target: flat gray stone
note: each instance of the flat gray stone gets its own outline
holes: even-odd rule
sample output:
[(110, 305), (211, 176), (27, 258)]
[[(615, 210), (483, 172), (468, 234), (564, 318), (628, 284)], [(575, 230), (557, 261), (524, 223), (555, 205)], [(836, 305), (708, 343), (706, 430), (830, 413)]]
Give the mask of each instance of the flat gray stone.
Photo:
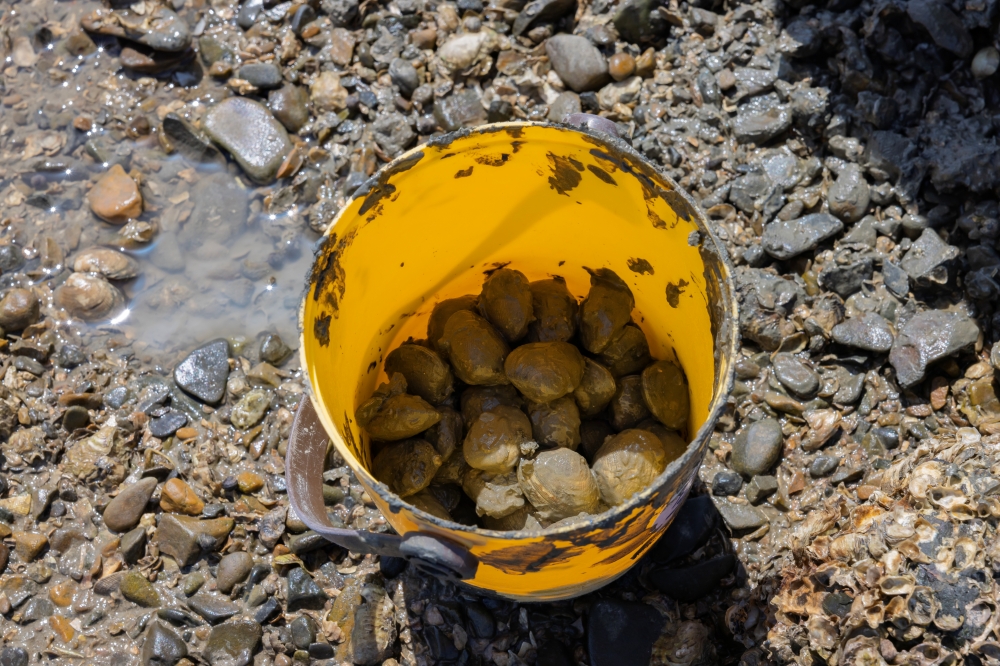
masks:
[(743, 532), (756, 529), (768, 523), (768, 519), (762, 511), (749, 504), (736, 504), (727, 500), (713, 499), (719, 512), (727, 526), (735, 532)]
[(545, 48), (552, 66), (564, 83), (575, 92), (585, 92), (599, 89), (610, 80), (607, 62), (602, 53), (586, 38), (574, 35), (558, 34), (547, 39)]
[(754, 98), (739, 108), (733, 126), (734, 133), (739, 143), (752, 143), (760, 145), (778, 136), (787, 130), (792, 125), (793, 115), (790, 105), (781, 104), (776, 95), (768, 94)]
[(960, 312), (927, 311), (915, 315), (903, 325), (890, 351), (889, 360), (896, 370), (898, 383), (904, 387), (910, 387), (923, 380), (928, 365), (974, 344), (978, 339), (980, 332), (975, 320)]
[(273, 181), (280, 166), (286, 156), (292, 149), (292, 145), (284, 128), (264, 105), (245, 97), (231, 97), (219, 103), (206, 114), (203, 125), (206, 134), (229, 153), (252, 180), (260, 184), (267, 184)]
[(926, 227), (901, 261), (900, 266), (912, 280), (920, 284), (945, 284), (948, 280), (948, 264), (956, 259), (960, 253), (960, 249), (944, 242), (935, 230)]
[(783, 437), (780, 424), (776, 419), (768, 418), (749, 425), (742, 429), (737, 435), (732, 446), (732, 452), (730, 458), (730, 465), (736, 471), (747, 476), (753, 476), (765, 473), (777, 462), (781, 454), (783, 442)]
[(762, 245), (765, 251), (775, 259), (784, 260), (792, 258), (804, 252), (816, 249), (820, 243), (843, 231), (843, 224), (837, 217), (824, 213), (816, 213), (789, 220), (775, 220), (766, 226), (762, 239)]
[(843, 345), (873, 352), (882, 353), (888, 352), (891, 348), (895, 337), (888, 322), (880, 314), (869, 312), (857, 317), (851, 318), (835, 326), (832, 330), (831, 334), (835, 342)]
[(174, 379), (181, 389), (209, 405), (219, 403), (224, 395), (229, 372), (229, 352), (227, 340), (217, 339), (193, 351), (175, 368)]

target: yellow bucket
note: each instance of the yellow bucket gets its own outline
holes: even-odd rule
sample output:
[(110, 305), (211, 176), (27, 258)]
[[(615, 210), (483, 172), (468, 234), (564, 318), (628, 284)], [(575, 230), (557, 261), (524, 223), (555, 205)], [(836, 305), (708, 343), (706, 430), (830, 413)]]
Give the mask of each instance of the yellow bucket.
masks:
[[(339, 214), (319, 248), (301, 314), (303, 368), (307, 368), (316, 414), (336, 448), (391, 525), (401, 536), (426, 535), (468, 551), (476, 565), (464, 583), (478, 591), (526, 601), (558, 600), (587, 593), (622, 575), (663, 533), (688, 493), (731, 386), (738, 327), (734, 291), (725, 250), (710, 232), (698, 207), (672, 182), (623, 141), (591, 130), (531, 123), (505, 123), (457, 132), (409, 151), (384, 167)], [(409, 505), (372, 477), (368, 438), (354, 420), (355, 410), (386, 377), (380, 368), (387, 353), (408, 338), (425, 338), (429, 313), (439, 300), (481, 291), (485, 271), (507, 264), (534, 280), (562, 275), (572, 293), (581, 298), (590, 290), (586, 268), (608, 267), (628, 282), (637, 303), (634, 318), (646, 335), (654, 358), (678, 358), (690, 383), (689, 448), (653, 484), (625, 503), (579, 524), (536, 532), (498, 532), (447, 522)], [(306, 487), (322, 470), (301, 465), (288, 472), (293, 505), (307, 494)]]

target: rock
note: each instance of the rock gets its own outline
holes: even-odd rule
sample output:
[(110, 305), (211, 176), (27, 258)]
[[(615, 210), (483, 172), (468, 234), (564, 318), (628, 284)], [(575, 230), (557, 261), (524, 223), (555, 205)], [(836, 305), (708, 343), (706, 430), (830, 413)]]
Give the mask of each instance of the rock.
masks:
[(310, 87), (310, 99), (319, 110), (336, 112), (345, 109), (347, 104), (348, 92), (341, 84), (340, 76), (336, 73), (331, 71), (322, 71), (314, 80)]
[(7, 331), (19, 331), (38, 321), (40, 314), (40, 302), (32, 290), (21, 288), (13, 288), (6, 291), (0, 299), (0, 327)]
[(191, 44), (192, 38), (190, 29), (181, 17), (166, 7), (161, 6), (140, 14), (128, 9), (120, 10), (98, 9), (85, 16), (80, 23), (86, 31), (128, 39), (162, 52), (180, 52), (186, 50)]
[(0, 653), (0, 666), (28, 666), (29, 662), (29, 656), (26, 650), (21, 647), (5, 647)]
[(976, 343), (980, 334), (979, 329), (975, 321), (963, 313), (932, 310), (918, 313), (905, 322), (900, 329), (890, 352), (889, 361), (896, 370), (897, 380), (902, 387), (909, 387), (918, 383), (923, 379), (928, 365)]
[(9, 561), (10, 549), (6, 544), (0, 543), (0, 575), (2, 575), (6, 570)]
[(272, 90), (268, 96), (268, 107), (276, 119), (291, 133), (297, 132), (309, 121), (309, 113), (308, 109), (309, 95), (305, 88), (289, 83), (276, 90)]
[(303, 568), (297, 567), (289, 572), (287, 580), (288, 584), (286, 597), (288, 610), (290, 612), (302, 609), (315, 610), (322, 609), (328, 597), (324, 591), (318, 586), (310, 575)]
[(636, 67), (635, 59), (631, 54), (620, 52), (612, 56), (608, 62), (608, 67), (611, 77), (616, 81), (622, 81), (630, 77), (634, 74)]
[(211, 632), (204, 650), (204, 655), (209, 664), (215, 664), (219, 666), (247, 666), (252, 660), (261, 640), (262, 634), (262, 627), (251, 619), (240, 619), (215, 626)]
[(217, 586), (220, 591), (228, 594), (233, 588), (237, 584), (245, 580), (254, 564), (252, 556), (248, 553), (244, 552), (235, 552), (227, 555), (220, 561), (217, 571)]
[(830, 475), (839, 466), (840, 459), (835, 456), (824, 455), (820, 455), (813, 460), (809, 467), (809, 472), (812, 477), (819, 478)]
[(540, 23), (553, 21), (563, 16), (575, 7), (575, 0), (532, 0), (523, 8), (514, 21), (512, 28), (512, 34), (516, 37), (521, 35)]
[(822, 36), (817, 28), (813, 26), (810, 20), (802, 18), (797, 18), (788, 23), (780, 38), (779, 49), (784, 53), (796, 58), (804, 58), (815, 54), (822, 44)]
[(45, 619), (52, 616), (55, 611), (54, 604), (48, 599), (36, 597), (29, 600), (23, 607), (20, 614), (21, 615), (20, 624), (28, 624), (31, 622)]
[(442, 128), (448, 131), (454, 131), (464, 126), (473, 126), (482, 123), (486, 118), (486, 112), (482, 105), (480, 95), (473, 89), (467, 88), (449, 96), (435, 101), (433, 111), (434, 117)]
[(234, 527), (233, 519), (226, 517), (207, 520), (201, 520), (191, 517), (165, 513), (160, 519), (155, 540), (161, 552), (174, 558), (182, 566), (186, 566), (196, 560), (203, 550), (216, 550), (221, 547)]
[(121, 291), (101, 277), (83, 273), (71, 273), (63, 284), (56, 288), (53, 302), (74, 317), (90, 322), (100, 321), (115, 318), (125, 307), (125, 298)]
[(772, 369), (779, 382), (799, 397), (807, 398), (814, 396), (819, 387), (819, 374), (795, 355), (787, 353), (778, 353), (772, 360)]
[(453, 72), (457, 72), (468, 69), (484, 56), (484, 52), (488, 53), (491, 46), (490, 41), (490, 35), (485, 31), (460, 34), (452, 37), (438, 48), (437, 56), (443, 65)]
[(277, 600), (272, 597), (263, 602), (257, 609), (254, 614), (254, 620), (258, 623), (262, 625), (272, 620), (281, 614), (282, 610), (280, 605)]
[(776, 492), (778, 488), (777, 479), (771, 475), (755, 475), (746, 486), (745, 497), (750, 503), (756, 505), (761, 503), (768, 497)]
[(749, 67), (736, 67), (733, 72), (738, 91), (749, 96), (754, 96), (759, 95), (773, 88), (774, 84), (778, 77), (777, 70), (764, 69)]
[(271, 114), (265, 106), (251, 99), (242, 97), (232, 97), (224, 100), (209, 110), (204, 119), (204, 129), (210, 138), (230, 153), (251, 179), (260, 184), (272, 183), (280, 166), (292, 147), (285, 129)]
[(201, 514), (205, 505), (190, 486), (184, 481), (179, 478), (171, 478), (162, 486), (161, 493), (160, 506), (162, 510), (169, 512), (196, 516)]
[(769, 523), (762, 511), (749, 504), (736, 504), (726, 500), (715, 500), (716, 506), (726, 525), (735, 532), (744, 532), (754, 530)]
[(906, 297), (909, 292), (909, 278), (906, 272), (894, 263), (884, 259), (882, 266), (882, 271), (884, 283), (888, 290), (897, 296), (902, 297)]
[(647, 574), (648, 582), (665, 594), (679, 602), (686, 603), (694, 602), (708, 594), (718, 585), (719, 581), (733, 570), (736, 562), (736, 557), (729, 553), (717, 555), (687, 567), (675, 568), (660, 567), (652, 570)]
[(221, 401), (225, 393), (229, 370), (229, 350), (227, 340), (217, 339), (193, 351), (175, 368), (174, 379), (179, 387), (191, 395), (208, 404), (215, 404)]
[(873, 216), (867, 215), (855, 224), (844, 236), (841, 241), (844, 245), (856, 244), (861, 245), (871, 248), (875, 248), (877, 240), (878, 234), (876, 226), (877, 222)]
[(100, 177), (87, 196), (89, 205), (94, 214), (106, 221), (113, 224), (124, 224), (131, 219), (139, 217), (143, 209), (143, 202), (138, 187), (133, 179), (128, 176), (120, 164), (114, 164), (107, 172)]
[(865, 179), (863, 171), (857, 164), (849, 163), (843, 167), (836, 180), (830, 187), (827, 193), (827, 199), (830, 212), (846, 222), (854, 222), (861, 219), (866, 214), (870, 199), (870, 187)]
[(127, 280), (136, 277), (139, 273), (138, 262), (127, 255), (114, 249), (102, 247), (91, 247), (80, 252), (74, 259), (72, 266), (74, 271), (82, 273), (95, 273), (111, 280)]
[(236, 477), (237, 486), (243, 494), (251, 494), (260, 490), (264, 487), (264, 479), (259, 475), (252, 472), (242, 472)]
[(138, 527), (123, 535), (120, 540), (119, 551), (127, 563), (136, 563), (145, 553), (145, 548), (147, 536), (144, 527)]
[(785, 132), (792, 124), (793, 117), (790, 105), (782, 105), (775, 94), (769, 94), (752, 98), (749, 102), (739, 107), (736, 118), (733, 124), (733, 130), (738, 143), (754, 143), (760, 145), (765, 143)]
[(154, 437), (161, 439), (165, 439), (173, 435), (188, 422), (188, 417), (183, 413), (173, 409), (169, 409), (163, 414), (150, 420), (149, 425), (150, 434)]
[(970, 56), (974, 45), (972, 36), (963, 24), (961, 19), (949, 8), (947, 4), (938, 0), (910, 0), (907, 4), (907, 13), (911, 20), (925, 28), (937, 45), (942, 48), (963, 59)]
[(601, 109), (610, 111), (618, 104), (628, 104), (637, 98), (642, 86), (642, 77), (634, 76), (623, 81), (611, 83), (603, 87), (597, 94), (598, 103)]
[(565, 122), (566, 117), (572, 114), (581, 113), (581, 105), (579, 96), (575, 93), (571, 91), (566, 91), (559, 94), (557, 98), (549, 105), (549, 110), (548, 119), (554, 122)]
[(410, 61), (402, 58), (396, 58), (390, 63), (388, 72), (393, 83), (399, 88), (402, 95), (407, 98), (411, 96), (414, 90), (421, 85), (421, 80), (419, 74)]
[(173, 666), (181, 659), (186, 657), (188, 653), (185, 642), (173, 631), (159, 622), (153, 621), (146, 633), (141, 655), (142, 666)]
[(742, 488), (743, 483), (742, 477), (736, 473), (727, 471), (719, 471), (713, 478), (711, 491), (713, 496), (722, 497), (736, 496)]
[(790, 220), (776, 220), (766, 225), (762, 239), (762, 245), (767, 253), (776, 259), (783, 260), (792, 258), (804, 252), (816, 249), (820, 243), (840, 233), (843, 229), (843, 223), (834, 216), (823, 213), (817, 213)]
[(468, 620), (468, 627), (471, 631), (471, 636), (482, 639), (492, 639), (496, 631), (496, 620), (490, 612), (483, 604), (473, 601), (464, 604), (465, 613)]
[(308, 616), (300, 616), (291, 622), (289, 626), (291, 634), (292, 641), (298, 649), (306, 649), (316, 640), (317, 632), (317, 626), (314, 620)]
[(222, 164), (224, 159), (219, 151), (210, 141), (206, 135), (185, 119), (174, 113), (168, 113), (164, 118), (162, 125), (163, 134), (174, 149), (189, 160), (197, 164)]
[(151, 477), (147, 477), (123, 488), (116, 497), (111, 500), (105, 509), (103, 516), (105, 526), (110, 530), (116, 532), (126, 532), (136, 527), (142, 515), (146, 510), (147, 504), (157, 485), (157, 480)]
[(314, 643), (308, 646), (308, 654), (310, 658), (320, 660), (331, 659), (334, 655), (334, 648), (328, 643)]
[(158, 607), (161, 602), (159, 594), (153, 585), (141, 574), (137, 571), (128, 571), (122, 578), (120, 584), (119, 589), (124, 597), (132, 602), (144, 607)]
[(736, 471), (748, 477), (765, 473), (780, 459), (783, 442), (783, 437), (780, 424), (776, 419), (767, 418), (748, 425), (739, 431), (733, 443), (730, 459), (730, 466)]
[(946, 284), (949, 278), (948, 269), (950, 263), (957, 259), (960, 253), (960, 249), (944, 242), (935, 230), (926, 227), (900, 262), (900, 267), (917, 285)]
[(658, 2), (651, 0), (626, 0), (619, 7), (613, 17), (613, 23), (620, 37), (625, 41), (638, 44), (651, 40), (657, 35), (651, 17), (652, 10), (660, 6)]
[(48, 539), (45, 535), (32, 532), (20, 531), (13, 531), (13, 537), (15, 544), (15, 552), (23, 562), (31, 562), (38, 556), (48, 543)]
[(976, 79), (984, 79), (993, 75), (1000, 66), (1000, 52), (994, 46), (986, 46), (978, 51), (973, 59), (971, 66), (971, 71)]
[(587, 650), (591, 666), (613, 666), (627, 664), (649, 664), (654, 643), (660, 635), (665, 620), (658, 611), (648, 605), (611, 599), (602, 599), (593, 604), (590, 610), (587, 625)]
[(689, 497), (681, 507), (673, 521), (651, 550), (648, 557), (651, 561), (661, 564), (668, 564), (691, 553), (705, 543), (718, 525), (718, 513), (710, 498), (706, 496)]
[(394, 158), (398, 156), (415, 141), (417, 136), (402, 114), (395, 112), (381, 114), (371, 126), (376, 143), (389, 157)]
[(549, 38), (544, 45), (552, 67), (567, 86), (577, 93), (597, 90), (609, 80), (608, 66), (604, 57), (596, 47), (586, 38), (576, 35), (558, 34)]
[(191, 609), (211, 624), (218, 624), (234, 616), (240, 612), (240, 607), (229, 599), (223, 596), (216, 594), (202, 592), (191, 597), (187, 603)]
[(10, 273), (15, 272), (24, 266), (25, 262), (24, 254), (21, 248), (17, 245), (10, 243), (0, 244), (0, 273)]
[(874, 271), (874, 263), (871, 257), (863, 256), (852, 262), (843, 264), (839, 263), (830, 263), (819, 273), (819, 283), (822, 288), (835, 293), (845, 299), (861, 290), (864, 283), (872, 278)]
[(245, 430), (257, 424), (263, 417), (270, 403), (270, 393), (264, 389), (254, 389), (243, 396), (233, 408), (230, 417), (231, 423), (237, 428)]
[(240, 67), (238, 77), (248, 82), (257, 88), (263, 90), (271, 90), (276, 89), (282, 86), (283, 80), (281, 68), (276, 64), (272, 62), (259, 62), (244, 65)]
[(835, 342), (843, 345), (873, 352), (882, 353), (888, 352), (893, 344), (894, 336), (889, 324), (880, 314), (873, 312), (867, 312), (849, 319), (833, 327), (831, 335)]

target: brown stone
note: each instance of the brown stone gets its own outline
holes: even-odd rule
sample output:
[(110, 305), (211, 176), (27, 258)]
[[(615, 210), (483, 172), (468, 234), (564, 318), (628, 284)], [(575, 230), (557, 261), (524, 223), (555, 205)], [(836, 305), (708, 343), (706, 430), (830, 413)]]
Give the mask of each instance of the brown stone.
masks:
[(436, 28), (432, 26), (425, 29), (412, 32), (410, 35), (412, 43), (419, 49), (432, 49), (436, 46), (437, 32)]
[(930, 402), (932, 407), (935, 411), (943, 409), (945, 407), (949, 390), (948, 381), (944, 378), (939, 376), (934, 378), (931, 385), (932, 389), (930, 395)]
[(48, 540), (46, 536), (37, 533), (20, 531), (14, 531), (13, 536), (15, 543), (15, 551), (22, 561), (27, 562), (33, 561), (37, 557), (47, 544)]
[(105, 524), (109, 530), (117, 532), (126, 532), (135, 527), (138, 523), (156, 486), (157, 482), (155, 478), (148, 477), (126, 487), (108, 504), (103, 515)]
[(185, 427), (178, 429), (175, 435), (178, 439), (185, 440), (192, 439), (196, 437), (198, 433), (196, 429), (191, 427)]
[(356, 42), (353, 32), (341, 27), (333, 29), (330, 34), (329, 42), (330, 52), (330, 58), (334, 63), (342, 66), (346, 66), (350, 65), (353, 55)]
[(173, 514), (164, 514), (160, 520), (155, 539), (161, 553), (171, 556), (182, 566), (186, 566), (196, 560), (201, 552), (202, 546), (199, 542), (199, 537), (204, 536), (206, 544), (213, 550), (220, 548), (225, 542), (234, 526), (234, 520), (228, 517), (208, 520), (198, 520), (197, 518)]
[(161, 490), (160, 508), (165, 511), (173, 513), (180, 513), (195, 516), (200, 515), (205, 506), (203, 501), (197, 496), (192, 488), (184, 481), (178, 478), (173, 478), (166, 482)]
[(609, 59), (609, 72), (616, 81), (622, 81), (632, 76), (636, 69), (636, 62), (633, 56), (627, 53), (617, 53)]
[(257, 491), (263, 488), (264, 484), (264, 479), (260, 476), (251, 472), (243, 472), (237, 476), (237, 483), (241, 492), (249, 494)]
[(56, 584), (49, 588), (49, 599), (58, 606), (67, 607), (72, 603), (72, 599), (75, 588), (75, 584), (70, 580), (65, 580)]
[(70, 621), (64, 617), (57, 615), (53, 615), (48, 618), (49, 625), (64, 643), (68, 643), (75, 635), (75, 629), (71, 626)]
[(142, 212), (142, 199), (135, 181), (128, 175), (120, 165), (115, 164), (100, 178), (88, 194), (88, 199), (91, 209), (98, 217), (112, 224), (125, 224), (129, 219), (138, 217)]
[(2, 543), (0, 543), (0, 574), (2, 574), (6, 569), (9, 559), (9, 547)]

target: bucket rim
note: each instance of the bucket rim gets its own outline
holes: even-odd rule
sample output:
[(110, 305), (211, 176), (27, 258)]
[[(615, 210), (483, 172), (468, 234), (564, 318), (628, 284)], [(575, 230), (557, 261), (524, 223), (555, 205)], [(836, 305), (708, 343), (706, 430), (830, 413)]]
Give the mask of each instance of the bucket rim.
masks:
[[(509, 121), (464, 128), (435, 137), (405, 151), (378, 169), (356, 189), (315, 244), (314, 260), (307, 275), (299, 308), (299, 361), (308, 378), (306, 390), (327, 435), (356, 477), (362, 472), (393, 514), (405, 508), (439, 530), (472, 534), (503, 540), (570, 535), (583, 527), (590, 529), (611, 527), (648, 501), (654, 492), (691, 462), (693, 457), (702, 455), (725, 408), (735, 380), (735, 362), (740, 343), (739, 324), (739, 307), (734, 278), (734, 269), (726, 247), (713, 232), (700, 205), (662, 169), (639, 152), (626, 140), (591, 128), (547, 121)], [(727, 306), (723, 308), (719, 334), (725, 336), (719, 353), (732, 359), (718, 388), (713, 395), (707, 417), (688, 444), (684, 454), (673, 460), (651, 484), (625, 502), (601, 512), (562, 525), (535, 530), (492, 530), (441, 519), (421, 509), (395, 494), (367, 470), (355, 456), (345, 457), (346, 446), (316, 389), (306, 354), (305, 310), (309, 292), (313, 284), (312, 274), (326, 242), (356, 200), (365, 197), (377, 186), (380, 179), (417, 166), (425, 148), (444, 148), (460, 139), (531, 127), (582, 134), (647, 167), (672, 188), (673, 192), (687, 204), (702, 237), (698, 242), (703, 246), (710, 245), (709, 249), (721, 266), (720, 281), (729, 296)], [(689, 479), (683, 479), (683, 496), (687, 495), (701, 465), (699, 461)]]

